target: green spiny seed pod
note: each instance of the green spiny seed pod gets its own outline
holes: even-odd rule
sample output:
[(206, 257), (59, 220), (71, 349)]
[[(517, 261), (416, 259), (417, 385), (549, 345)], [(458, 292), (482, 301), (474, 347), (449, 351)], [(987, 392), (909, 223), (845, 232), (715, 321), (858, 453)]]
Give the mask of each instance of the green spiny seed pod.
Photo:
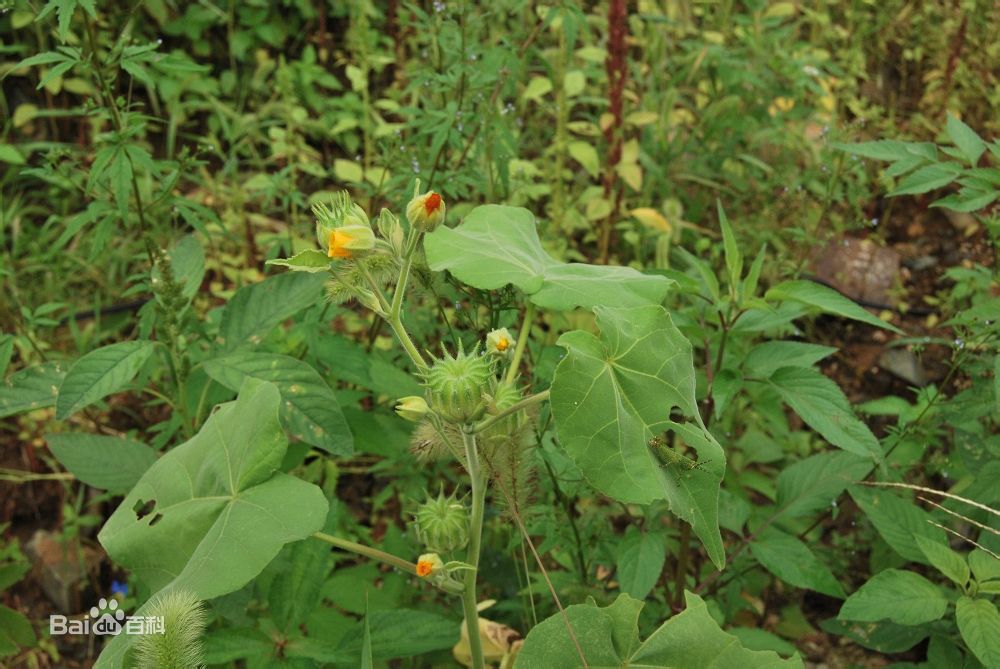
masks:
[(436, 360), (429, 370), (425, 373), (425, 386), (430, 390), (433, 410), (447, 420), (457, 423), (468, 423), (478, 418), (486, 408), (484, 393), (488, 390), (493, 374), (492, 364), (484, 356), (478, 355), (478, 345), (468, 355), (460, 348), (456, 356), (452, 357), (445, 351), (443, 357)]
[(192, 593), (185, 590), (174, 590), (158, 596), (150, 606), (146, 615), (161, 619), (163, 623), (163, 633), (142, 634), (137, 640), (135, 646), (136, 665), (142, 669), (189, 669), (203, 666), (203, 636), (207, 620), (203, 603)]
[(442, 490), (436, 498), (429, 498), (417, 510), (415, 514), (417, 534), (419, 539), (432, 553), (446, 553), (463, 548), (469, 540), (468, 513), (464, 505), (451, 496), (445, 497)]

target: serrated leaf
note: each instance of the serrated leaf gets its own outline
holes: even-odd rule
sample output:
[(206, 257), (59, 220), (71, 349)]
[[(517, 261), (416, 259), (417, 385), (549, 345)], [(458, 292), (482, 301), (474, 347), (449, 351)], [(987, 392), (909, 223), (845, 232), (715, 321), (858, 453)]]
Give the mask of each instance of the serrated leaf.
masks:
[(354, 161), (343, 159), (336, 159), (334, 162), (334, 174), (337, 179), (344, 182), (357, 183), (361, 183), (364, 179), (364, 172), (363, 167)]
[(956, 117), (949, 114), (947, 119), (946, 130), (949, 137), (972, 167), (975, 167), (986, 148), (986, 144), (972, 128)]
[[(648, 503), (657, 499), (669, 499), (672, 512), (692, 525), (714, 563), (721, 568), (725, 561), (718, 523), (719, 487), (726, 468), (723, 450), (701, 422), (695, 398), (695, 379), (691, 346), (662, 307), (648, 306), (629, 309), (595, 308), (600, 337), (584, 331), (567, 332), (557, 342), (568, 351), (556, 370), (551, 390), (551, 403), (560, 442), (591, 483), (603, 493), (626, 503)], [(696, 452), (698, 467), (662, 464), (648, 444), (651, 438), (669, 429)], [(676, 407), (692, 422), (678, 423), (670, 420), (671, 410)]]
[(962, 595), (956, 605), (956, 618), (962, 638), (979, 661), (989, 669), (1000, 667), (1000, 614), (993, 603), (985, 599), (972, 599)]
[(22, 613), (0, 604), (0, 658), (15, 654), (22, 649), (34, 647), (36, 643), (36, 636), (30, 621)]
[[(329, 506), (320, 488), (278, 471), (288, 445), (278, 419), (280, 394), (273, 384), (249, 379), (235, 401), (219, 405), (193, 438), (169, 451), (153, 465), (107, 521), (97, 537), (112, 559), (144, 582), (153, 592), (183, 588), (204, 601), (238, 590), (261, 572), (286, 543), (305, 539), (323, 526)], [(135, 635), (117, 635), (98, 658), (97, 669), (119, 666)], [(149, 603), (134, 614), (142, 616)]]
[(895, 569), (887, 569), (875, 575), (845, 601), (838, 616), (842, 620), (869, 622), (887, 620), (904, 625), (919, 625), (940, 619), (947, 609), (948, 601), (939, 587), (914, 572)]
[(975, 548), (968, 556), (968, 563), (976, 579), (980, 583), (991, 580), (1000, 580), (1000, 560), (981, 549)]
[(63, 466), (78, 479), (90, 486), (116, 494), (124, 494), (130, 490), (157, 459), (155, 451), (145, 444), (130, 439), (101, 435), (77, 433), (46, 434), (46, 441), (52, 453)]
[(322, 300), (321, 290), (326, 276), (292, 272), (269, 277), (260, 283), (240, 288), (226, 306), (220, 326), (220, 338), (225, 349), (230, 351), (242, 345), (259, 343), (261, 335), (272, 330), (284, 321), (305, 308)]
[(48, 362), (23, 369), (15, 373), (0, 385), (0, 418), (23, 412), (54, 405), (59, 393), (59, 387), (66, 373), (67, 365), (61, 362)]
[(811, 427), (830, 443), (851, 453), (870, 457), (879, 462), (883, 456), (881, 446), (866, 424), (856, 417), (850, 403), (837, 384), (814, 368), (786, 367), (773, 372), (769, 380), (770, 385), (778, 391), (784, 401)]
[(970, 577), (970, 569), (965, 559), (949, 547), (920, 535), (916, 535), (914, 538), (918, 547), (926, 557), (930, 564), (962, 589), (966, 586)]
[(294, 543), (286, 548), (287, 559), (271, 583), (268, 593), (268, 608), (271, 618), (280, 630), (286, 633), (304, 623), (320, 601), (323, 585), (333, 563), (329, 545), (312, 539), (307, 539)]
[(906, 160), (914, 157), (907, 149), (907, 144), (903, 142), (894, 140), (879, 140), (866, 142), (846, 144), (842, 143), (833, 143), (835, 148), (860, 156), (881, 161), (891, 161)]
[(13, 165), (24, 165), (26, 161), (24, 156), (20, 152), (15, 145), (0, 143), (0, 161)]
[(852, 486), (849, 491), (852, 497), (882, 537), (896, 553), (908, 560), (930, 565), (929, 561), (916, 542), (916, 537), (921, 536), (940, 545), (946, 545), (946, 537), (944, 531), (930, 523), (933, 517), (927, 512), (889, 490), (866, 486)]
[(947, 162), (931, 164), (916, 170), (901, 180), (896, 189), (889, 193), (890, 196), (895, 196), (925, 193), (952, 183), (961, 174), (961, 167), (956, 163)]
[(841, 451), (816, 454), (784, 468), (778, 477), (776, 506), (780, 515), (785, 518), (796, 518), (811, 515), (823, 509), (829, 508), (846, 488), (852, 484), (865, 478), (873, 468), (872, 459)]
[(988, 192), (975, 191), (969, 192), (966, 188), (958, 193), (950, 195), (935, 201), (929, 206), (934, 207), (942, 207), (950, 209), (957, 212), (961, 212), (965, 213), (977, 211), (985, 208), (1000, 197), (1000, 190), (995, 190)]
[(658, 532), (641, 532), (635, 531), (627, 534), (619, 547), (616, 561), (617, 569), (616, 573), (621, 591), (641, 600), (646, 598), (658, 580), (665, 564), (667, 547), (665, 536)]
[(600, 168), (600, 160), (597, 151), (591, 143), (584, 141), (574, 141), (567, 144), (567, 149), (571, 157), (579, 163), (587, 172), (590, 176), (595, 178), (598, 176)]
[(78, 359), (69, 369), (60, 386), (56, 406), (56, 417), (61, 420), (110, 394), (120, 391), (134, 378), (153, 352), (155, 345), (152, 341), (137, 340), (116, 343), (90, 352)]
[(764, 299), (771, 300), (794, 301), (819, 309), (825, 312), (903, 334), (902, 330), (891, 324), (887, 323), (872, 315), (863, 308), (833, 289), (815, 282), (806, 280), (794, 280), (781, 283), (767, 291)]
[(767, 341), (752, 348), (743, 360), (743, 368), (750, 377), (766, 378), (782, 367), (803, 367), (807, 368), (836, 352), (838, 348), (797, 341)]
[(283, 426), (292, 436), (335, 455), (349, 455), (353, 453), (353, 439), (345, 418), (332, 390), (314, 369), (304, 362), (290, 356), (261, 352), (241, 352), (208, 360), (204, 364), (205, 371), (216, 381), (233, 390), (240, 389), (249, 377), (274, 383), (281, 395), (280, 414)]
[(532, 100), (538, 102), (546, 94), (552, 90), (552, 83), (548, 78), (537, 76), (531, 79), (522, 94), (522, 98), (526, 100)]
[(771, 527), (751, 542), (750, 547), (754, 558), (769, 571), (783, 581), (794, 586), (819, 592), (833, 597), (844, 598), (846, 594), (840, 584), (826, 565), (820, 561), (807, 545), (796, 537)]
[[(373, 659), (386, 660), (397, 658), (412, 658), (424, 653), (452, 647), (459, 639), (459, 622), (425, 611), (401, 609), (386, 611), (372, 611), (367, 617), (370, 629), (371, 651)], [(339, 643), (331, 644), (315, 638), (302, 638), (295, 641), (288, 650), (290, 655), (347, 666), (358, 666), (364, 642), (364, 621), (358, 621), (354, 629), (347, 633)]]
[[(739, 667), (743, 669), (790, 669), (803, 667), (800, 658), (782, 659), (774, 651), (754, 651), (744, 648), (737, 638), (723, 631), (708, 612), (705, 602), (696, 595), (685, 592), (686, 609), (666, 621), (645, 640), (640, 640), (638, 626), (639, 616), (644, 604), (623, 593), (608, 607), (599, 607), (593, 602), (565, 607), (565, 617), (573, 628), (581, 649), (590, 667)], [(531, 629), (516, 660), (516, 669), (575, 669), (581, 665), (576, 643), (569, 636), (563, 615), (556, 613)]]
[(579, 70), (573, 70), (566, 73), (563, 80), (564, 92), (569, 97), (574, 97), (584, 91), (586, 83), (586, 77), (583, 71)]
[(462, 224), (454, 229), (442, 226), (426, 237), (425, 247), (428, 263), (434, 271), (449, 271), (466, 284), (484, 290), (494, 290), (512, 284), (527, 294), (533, 303), (546, 309), (567, 310), (579, 307), (590, 308), (603, 304), (631, 307), (662, 302), (673, 285), (673, 281), (662, 276), (644, 275), (630, 268), (558, 262), (541, 247), (534, 217), (528, 210), (517, 207), (485, 205), (476, 208), (466, 216)]
[(326, 272), (330, 270), (331, 260), (327, 254), (317, 249), (308, 249), (298, 253), (291, 257), (286, 259), (275, 259), (266, 261), (267, 265), (283, 266), (295, 271), (301, 271), (313, 273)]
[(724, 210), (722, 206), (721, 201), (717, 200), (717, 210), (723, 238), (725, 261), (727, 268), (729, 279), (730, 290), (735, 292), (739, 290), (743, 264), (743, 257)]

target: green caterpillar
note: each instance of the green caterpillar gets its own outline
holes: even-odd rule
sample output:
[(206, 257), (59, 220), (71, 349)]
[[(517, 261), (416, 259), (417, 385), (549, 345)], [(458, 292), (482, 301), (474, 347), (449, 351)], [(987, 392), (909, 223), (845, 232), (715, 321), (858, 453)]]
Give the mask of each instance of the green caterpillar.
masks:
[(704, 471), (704, 467), (708, 464), (708, 461), (702, 462), (690, 458), (667, 446), (659, 436), (653, 436), (647, 443), (664, 467), (674, 465), (680, 468), (690, 470), (698, 469)]

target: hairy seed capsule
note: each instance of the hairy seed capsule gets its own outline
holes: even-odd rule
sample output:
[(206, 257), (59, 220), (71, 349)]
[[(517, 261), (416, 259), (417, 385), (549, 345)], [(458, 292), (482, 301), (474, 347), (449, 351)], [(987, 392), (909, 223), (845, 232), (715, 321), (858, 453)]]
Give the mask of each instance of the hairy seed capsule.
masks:
[(415, 516), (418, 538), (428, 550), (437, 553), (446, 553), (463, 548), (468, 543), (468, 513), (465, 507), (452, 496), (444, 496), (443, 492), (436, 498), (428, 498), (416, 511)]
[(487, 391), (493, 372), (491, 364), (485, 357), (478, 355), (478, 346), (469, 355), (460, 350), (453, 358), (446, 351), (443, 358), (437, 359), (425, 375), (425, 385), (430, 390), (432, 409), (446, 420), (457, 423), (468, 423), (479, 417), (485, 409), (484, 393)]

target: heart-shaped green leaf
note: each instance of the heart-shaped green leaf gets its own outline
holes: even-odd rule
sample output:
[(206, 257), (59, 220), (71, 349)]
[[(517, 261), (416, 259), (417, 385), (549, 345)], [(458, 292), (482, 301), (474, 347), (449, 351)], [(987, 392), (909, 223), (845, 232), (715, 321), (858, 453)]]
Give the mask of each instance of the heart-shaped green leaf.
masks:
[[(288, 445), (278, 418), (280, 394), (273, 384), (249, 378), (235, 401), (220, 405), (194, 437), (161, 457), (144, 475), (100, 531), (99, 540), (115, 562), (133, 571), (155, 592), (164, 588), (188, 590), (201, 599), (210, 599), (237, 590), (259, 574), (286, 543), (304, 539), (322, 527), (329, 506), (320, 488), (278, 471)], [(129, 635), (120, 635), (105, 649), (98, 666), (118, 666), (131, 641)]]
[[(719, 488), (726, 468), (724, 451), (701, 421), (695, 398), (695, 378), (691, 346), (661, 306), (646, 306), (629, 309), (595, 308), (600, 337), (584, 331), (573, 331), (563, 335), (558, 343), (567, 349), (566, 357), (557, 367), (551, 390), (551, 402), (559, 440), (590, 482), (603, 493), (627, 503), (648, 503), (658, 499), (668, 499), (673, 513), (692, 525), (714, 563), (722, 569), (724, 554), (718, 523)], [(662, 463), (648, 442), (668, 430), (675, 432), (678, 447), (685, 443), (695, 451), (669, 464)], [(690, 422), (671, 421), (672, 409), (677, 408)]]
[(659, 276), (645, 275), (631, 268), (559, 262), (548, 255), (541, 245), (534, 216), (525, 208), (496, 205), (485, 205), (474, 208), (457, 228), (442, 227), (427, 236), (425, 246), (428, 263), (434, 271), (449, 271), (462, 281), (479, 289), (492, 290), (508, 285), (514, 285), (528, 295), (530, 300), (540, 307), (561, 310), (609, 305), (628, 307), (660, 303), (674, 284), (672, 280)]

